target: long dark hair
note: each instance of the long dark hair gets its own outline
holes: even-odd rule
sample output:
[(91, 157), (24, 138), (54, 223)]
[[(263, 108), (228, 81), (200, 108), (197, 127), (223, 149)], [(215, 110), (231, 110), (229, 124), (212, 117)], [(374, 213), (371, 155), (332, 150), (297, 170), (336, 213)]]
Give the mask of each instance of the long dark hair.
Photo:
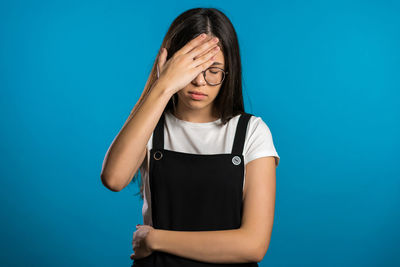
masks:
[[(221, 123), (225, 124), (234, 116), (245, 113), (242, 92), (242, 73), (241, 60), (238, 40), (236, 32), (231, 22), (225, 14), (216, 8), (194, 8), (186, 11), (181, 14), (173, 21), (166, 34), (160, 48), (164, 47), (168, 50), (167, 60), (187, 43), (201, 33), (205, 33), (220, 38), (218, 43), (225, 58), (225, 69), (228, 73), (221, 86), (218, 94), (213, 103), (215, 109), (221, 117)], [(131, 115), (134, 114), (150, 90), (153, 84), (157, 79), (157, 58), (156, 58), (142, 94), (136, 105), (132, 110)], [(174, 111), (178, 102), (178, 96), (176, 92), (168, 102), (164, 111)], [(143, 183), (140, 181), (140, 195), (143, 200)], [(137, 179), (138, 171), (132, 180), (133, 181)]]

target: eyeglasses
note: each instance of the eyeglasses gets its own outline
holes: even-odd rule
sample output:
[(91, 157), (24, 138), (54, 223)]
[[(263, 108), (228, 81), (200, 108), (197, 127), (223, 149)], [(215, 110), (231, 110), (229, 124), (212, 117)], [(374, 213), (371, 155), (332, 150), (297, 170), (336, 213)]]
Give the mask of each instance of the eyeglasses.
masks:
[(202, 72), (205, 80), (209, 85), (213, 86), (221, 84), (225, 78), (225, 77), (228, 73), (229, 72), (225, 72), (224, 69), (217, 67), (209, 67), (209, 68), (203, 71)]
[[(229, 72), (225, 72), (224, 69), (217, 67), (209, 67), (209, 68), (203, 71), (202, 72), (205, 80), (209, 85), (214, 86), (221, 84), (224, 81), (225, 77), (228, 73)], [(156, 65), (157, 69), (157, 78), (159, 78), (159, 70), (158, 65)]]

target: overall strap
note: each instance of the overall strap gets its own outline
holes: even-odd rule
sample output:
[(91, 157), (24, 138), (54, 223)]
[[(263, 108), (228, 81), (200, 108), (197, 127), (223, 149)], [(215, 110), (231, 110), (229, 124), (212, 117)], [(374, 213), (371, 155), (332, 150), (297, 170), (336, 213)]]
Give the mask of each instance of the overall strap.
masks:
[(164, 112), (163, 112), (157, 124), (153, 133), (153, 136), (152, 145), (154, 149), (163, 149), (164, 147), (164, 125), (165, 117)]
[(246, 133), (249, 119), (253, 115), (248, 113), (244, 113), (240, 115), (238, 123), (236, 129), (233, 146), (232, 149), (232, 154), (242, 154), (244, 146)]

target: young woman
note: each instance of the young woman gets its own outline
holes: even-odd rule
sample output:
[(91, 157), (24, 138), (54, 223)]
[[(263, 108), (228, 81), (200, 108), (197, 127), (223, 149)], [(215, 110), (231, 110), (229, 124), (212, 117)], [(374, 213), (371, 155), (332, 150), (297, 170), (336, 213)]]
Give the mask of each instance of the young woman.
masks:
[(194, 8), (183, 13), (174, 20), (167, 33), (141, 97), (109, 149), (105, 158), (101, 177), (105, 186), (114, 191), (120, 191), (131, 182), (137, 171), (142, 172), (141, 193), (144, 199), (143, 210), (144, 225), (138, 225), (133, 235), (133, 266), (218, 266), (222, 263), (228, 266), (257, 266), (264, 256), (269, 245), (274, 216), (276, 167), (279, 161), (270, 130), (261, 118), (245, 112), (242, 95), (241, 64), (237, 35), (229, 19), (219, 10), (212, 8)]

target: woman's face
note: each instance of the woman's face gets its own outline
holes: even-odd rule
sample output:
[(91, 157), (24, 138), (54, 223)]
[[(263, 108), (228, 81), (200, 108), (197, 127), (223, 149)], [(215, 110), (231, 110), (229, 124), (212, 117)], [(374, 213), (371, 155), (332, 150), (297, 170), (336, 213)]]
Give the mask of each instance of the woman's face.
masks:
[[(186, 86), (181, 90), (177, 93), (179, 98), (178, 102), (182, 104), (189, 109), (201, 109), (210, 105), (214, 100), (218, 94), (222, 83), (217, 85), (210, 85), (205, 81), (202, 71)], [(222, 53), (221, 48), (215, 55), (215, 59), (213, 63), (210, 67), (217, 67), (225, 70), (225, 64), (223, 52)], [(191, 94), (192, 91), (197, 91), (206, 95), (200, 96)], [(209, 35), (207, 38), (209, 39), (213, 37)], [(207, 50), (203, 55), (208, 52)], [(222, 46), (219, 44), (220, 48)]]

